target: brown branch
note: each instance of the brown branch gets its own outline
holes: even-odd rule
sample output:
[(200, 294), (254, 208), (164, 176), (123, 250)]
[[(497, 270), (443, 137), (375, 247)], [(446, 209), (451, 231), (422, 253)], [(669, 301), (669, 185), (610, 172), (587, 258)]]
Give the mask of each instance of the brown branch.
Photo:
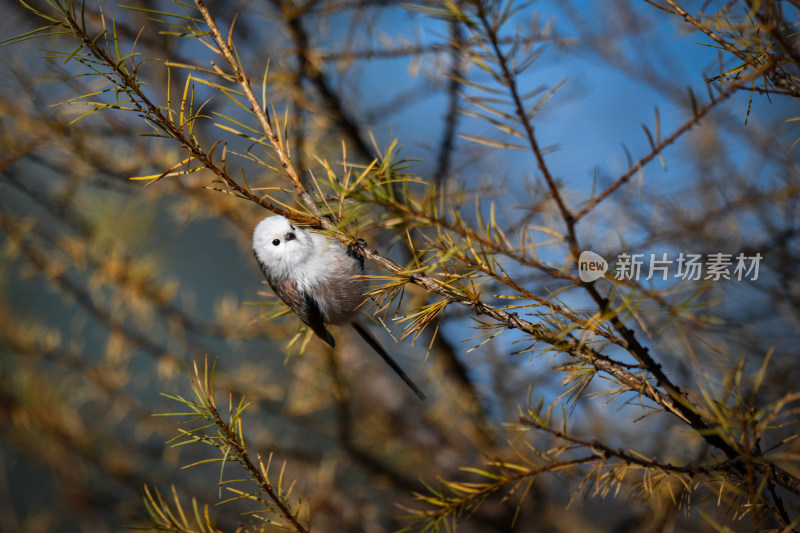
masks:
[[(755, 69), (760, 69), (764, 65), (769, 64), (770, 68), (762, 71), (763, 74), (767, 75), (775, 86), (786, 91), (792, 96), (800, 96), (800, 88), (775, 62), (775, 58), (771, 53), (765, 52), (766, 61), (761, 63), (721, 37), (700, 20), (694, 17), (673, 0), (665, 0), (670, 7), (687, 22), (710, 37), (717, 44)], [(797, 63), (800, 59), (800, 55), (782, 32), (778, 30), (778, 25), (767, 20), (760, 10), (756, 10), (755, 15), (759, 22), (766, 27), (770, 34), (783, 48), (791, 62)], [(776, 7), (780, 10), (780, 2), (775, 2)], [(747, 2), (752, 10), (754, 2)], [(770, 75), (766, 72), (770, 70), (774, 71)]]
[(222, 36), (215, 20), (201, 0), (195, 0), (195, 4), (202, 15), (212, 35), (219, 51), (233, 71), (233, 77), (242, 89), (245, 96), (262, 129), (269, 140), (283, 169), (293, 185), (297, 194), (307, 209), (315, 215), (319, 215), (319, 210), (315, 202), (302, 183), (272, 126), (265, 111), (259, 103), (252, 91), (249, 81), (232, 50), (232, 44)]
[(666, 472), (695, 475), (724, 471), (731, 466), (728, 461), (721, 462), (714, 465), (706, 466), (687, 465), (677, 466), (670, 463), (661, 463), (655, 460), (625, 452), (620, 448), (614, 449), (596, 440), (590, 441), (577, 438), (542, 424), (526, 416), (520, 416), (519, 420), (521, 424), (540, 430), (545, 431), (558, 438), (590, 449), (601, 458), (611, 457), (619, 459), (627, 463), (636, 464), (643, 467), (660, 469)]
[[(383, 268), (397, 275), (405, 277), (408, 281), (443, 297), (449, 302), (461, 304), (471, 309), (480, 315), (486, 315), (512, 329), (518, 329), (552, 346), (561, 351), (577, 358), (612, 376), (632, 390), (654, 401), (683, 420), (688, 421), (683, 412), (685, 408), (671, 396), (656, 389), (644, 378), (619, 366), (615, 361), (585, 346), (581, 346), (571, 343), (539, 326), (521, 318), (515, 313), (510, 313), (477, 299), (466, 297), (424, 273), (409, 273), (402, 267), (391, 260), (382, 256), (368, 247), (361, 245), (360, 249), (366, 258)], [(708, 429), (708, 424), (703, 424), (702, 429)]]
[(451, 45), (451, 52), (450, 56), (451, 62), (448, 74), (449, 82), (447, 90), (448, 98), (448, 109), (445, 121), (445, 126), (440, 143), (437, 166), (433, 176), (433, 182), (438, 186), (439, 190), (443, 191), (450, 169), (453, 156), (454, 139), (457, 127), (460, 95), (459, 94), (462, 84), (460, 80), (463, 76), (464, 61), (458, 51), (464, 46), (464, 38), (460, 23), (454, 20), (449, 22)]
[[(453, 249), (450, 253), (464, 265), (474, 270), (481, 272), (486, 276), (510, 288), (525, 297), (548, 309), (554, 313), (560, 315), (569, 320), (573, 323), (577, 324), (583, 322), (580, 318), (567, 309), (545, 298), (543, 298), (531, 292), (517, 283), (505, 272), (501, 275), (484, 263), (480, 263), (471, 259), (464, 253), (457, 249)], [(619, 338), (593, 325), (589, 325), (587, 329), (593, 333), (604, 337), (610, 341), (616, 343)], [(443, 245), (436, 246), (442, 251), (451, 250)], [(617, 364), (623, 364), (618, 361)]]
[[(331, 60), (336, 61), (367, 60), (374, 59), (397, 58), (409, 56), (414, 57), (432, 54), (447, 54), (452, 53), (452, 47), (446, 44), (438, 43), (427, 45), (415, 45), (399, 46), (391, 48), (334, 51), (330, 52), (320, 51), (319, 56), (323, 61)], [(575, 39), (555, 37), (549, 34), (537, 33), (520, 39), (519, 36), (507, 37), (500, 37), (498, 41), (500, 45), (516, 44), (531, 45), (535, 43), (546, 42), (562, 45), (576, 44)], [(463, 46), (467, 48), (478, 44), (477, 39), (464, 39)]]
[[(308, 529), (301, 524), (273, 486), (258, 467), (253, 463), (237, 432), (232, 429), (220, 416), (214, 404), (206, 406), (212, 416), (213, 421), (224, 433), (226, 442), (233, 448), (237, 460), (252, 476), (257, 485), (267, 494), (281, 514), (298, 533), (308, 533)], [(207, 376), (204, 386), (210, 398), (212, 394), (211, 376)], [(259, 462), (262, 460), (259, 455)]]
[[(783, 20), (782, 8), (778, 1), (773, 4), (764, 4), (765, 10), (769, 13), (765, 14), (760, 10), (757, 10), (755, 14), (758, 21), (769, 30), (770, 35), (780, 44), (788, 58), (788, 62), (796, 65), (800, 65), (800, 53), (794, 44), (790, 42), (785, 33), (780, 27)], [(793, 79), (784, 71), (780, 67), (776, 67), (775, 72), (770, 75), (770, 81), (776, 86), (784, 89), (795, 97), (800, 97), (800, 87), (795, 79)], [(774, 20), (769, 20), (768, 15), (772, 11), (771, 7), (775, 9), (775, 15)], [(750, 0), (748, 4), (752, 10), (753, 4)]]
[[(513, 484), (527, 478), (531, 478), (543, 473), (556, 471), (582, 464), (596, 462), (602, 459), (596, 455), (552, 463), (536, 468), (521, 470), (514, 468), (514, 474), (506, 477), (502, 476), (495, 482), (477, 486), (471, 484), (471, 489), (466, 496), (459, 498), (448, 498), (442, 502), (449, 503), (446, 505), (440, 504), (436, 510), (428, 511), (416, 511), (416, 513), (426, 518), (439, 519), (445, 517), (459, 509), (487, 497), (505, 486)], [(436, 496), (444, 499), (445, 495), (441, 493)], [(401, 508), (412, 511), (408, 507), (402, 506)], [(497, 466), (503, 467), (504, 463), (500, 462)], [(428, 501), (428, 498), (423, 497), (423, 501)]]
[(581, 282), (577, 277), (548, 266), (525, 255), (523, 250), (517, 251), (509, 249), (487, 238), (470, 228), (455, 224), (444, 218), (431, 215), (423, 211), (420, 205), (415, 205), (410, 203), (400, 204), (373, 198), (367, 198), (363, 200), (388, 209), (392, 208), (396, 214), (400, 209), (407, 216), (418, 224), (432, 226), (452, 231), (473, 242), (478, 243), (495, 252), (506, 256), (523, 265), (534, 268), (546, 274), (552, 278), (566, 280), (577, 285)]
[(304, 11), (295, 7), (292, 2), (280, 0), (271, 0), (272, 4), (280, 11), (285, 21), (295, 45), (300, 72), (313, 84), (331, 115), (332, 123), (349, 137), (354, 144), (359, 156), (366, 161), (372, 160), (374, 155), (358, 124), (350, 115), (345, 108), (342, 98), (333, 90), (327, 77), (317, 66), (313, 59), (309, 45), (309, 35), (304, 27), (301, 18)]
[(754, 68), (758, 68), (762, 65), (750, 56), (744, 53), (736, 47), (725, 40), (715, 32), (711, 30), (704, 24), (681, 7), (678, 3), (673, 0), (664, 0), (671, 8), (687, 22), (694, 26), (699, 30), (704, 33), (716, 43)]
[(623, 174), (596, 196), (586, 203), (574, 217), (577, 222), (585, 216), (601, 202), (607, 198), (639, 172), (665, 149), (687, 132), (719, 104), (726, 100), (735, 92), (744, 86), (745, 82), (741, 82), (736, 84), (730, 85), (707, 104), (698, 110), (693, 116), (670, 135), (654, 146), (648, 154), (638, 160)]
[(482, 24), (502, 72), (505, 83), (514, 103), (517, 115), (525, 131), (529, 145), (536, 159), (538, 168), (542, 173), (548, 188), (563, 218), (572, 233), (573, 216), (562, 197), (560, 190), (552, 175), (545, 161), (543, 152), (534, 133), (534, 129), (524, 105), (517, 86), (515, 74), (511, 72), (508, 62), (508, 58), (502, 53), (499, 37), (489, 20), (486, 12), (484, 3), (478, 1), (477, 8), (477, 15)]
[[(609, 318), (613, 326), (627, 342), (627, 350), (655, 377), (657, 382), (675, 401), (674, 405), (682, 418), (688, 422), (692, 428), (699, 432), (706, 441), (723, 451), (730, 458), (738, 457), (738, 451), (718, 435), (712, 426), (707, 423), (680, 388), (671, 382), (663, 371), (661, 365), (650, 356), (648, 349), (640, 344), (633, 331), (625, 326), (618, 316), (612, 314)], [(576, 218), (577, 220), (629, 179), (644, 164), (650, 161), (662, 150), (691, 128), (698, 120), (720, 102), (727, 98), (740, 86), (767, 69), (769, 65), (762, 65), (746, 79), (729, 86), (691, 119), (658, 145), (635, 166), (580, 211)], [(603, 312), (607, 311), (610, 305), (608, 299), (602, 296), (593, 284), (583, 283), (582, 285)], [(577, 256), (579, 249), (575, 235), (571, 233), (571, 242), (573, 253)]]
[[(750, 502), (756, 502), (754, 482), (752, 478), (752, 470), (766, 463), (755, 461), (753, 455), (747, 454), (745, 458), (740, 457), (705, 466), (697, 465), (689, 465), (677, 466), (670, 463), (663, 463), (637, 455), (625, 452), (621, 448), (615, 449), (605, 445), (596, 440), (592, 441), (576, 438), (558, 430), (553, 429), (525, 416), (520, 416), (520, 423), (549, 433), (556, 437), (590, 449), (601, 458), (612, 457), (647, 468), (652, 468), (675, 474), (706, 475), (714, 473), (727, 473), (731, 475), (746, 475)], [(775, 493), (772, 482), (774, 478), (768, 472), (766, 476), (770, 478), (770, 485), (772, 496), (776, 503), (772, 503), (765, 498), (761, 501), (773, 514), (783, 531), (795, 531), (789, 527), (791, 522), (783, 507), (780, 497)], [(754, 520), (757, 520), (757, 512), (753, 511)]]
[[(108, 66), (119, 81), (120, 87), (130, 98), (133, 105), (147, 117), (151, 117), (154, 124), (182, 144), (202, 166), (210, 170), (215, 174), (231, 189), (238, 193), (243, 197), (273, 212), (286, 216), (290, 214), (288, 211), (252, 193), (248, 187), (243, 187), (227, 175), (223, 169), (214, 164), (210, 156), (206, 154), (193, 138), (187, 138), (182, 131), (183, 125), (176, 126), (162, 114), (161, 107), (155, 105), (144, 93), (133, 77), (129, 75), (127, 71), (109, 55), (107, 51), (97, 44), (97, 38), (91, 38), (84, 30), (75, 18), (65, 16), (65, 21), (72, 31), (82, 40), (85, 47), (94, 55)], [(109, 78), (111, 82), (116, 84), (116, 80)]]
[[(652, 387), (648, 381), (612, 365), (608, 361), (594, 359), (587, 361), (599, 368), (598, 363), (604, 365), (603, 369), (626, 384), (638, 381), (643, 387), (638, 390), (686, 422), (708, 442), (721, 450), (731, 459), (740, 457), (738, 452), (717, 433), (716, 429), (701, 416), (685, 394), (667, 378), (660, 365), (653, 360), (647, 349), (639, 343), (633, 331), (626, 327), (619, 317), (613, 314), (609, 318), (613, 326), (627, 342), (627, 349), (656, 379), (657, 385), (666, 389), (666, 394)], [(556, 203), (568, 230), (567, 240), (575, 258), (580, 252), (575, 227), (577, 220), (630, 178), (637, 169), (632, 169), (609, 188), (601, 198), (596, 198), (576, 216), (569, 211), (547, 166), (527, 114), (518, 93), (515, 80), (497, 40), (496, 32), (489, 20), (483, 4), (478, 4), (477, 15), (489, 40), (516, 108), (516, 113), (526, 132), (529, 144), (536, 158), (538, 166), (542, 172), (551, 195)], [(773, 66), (769, 63), (759, 64), (748, 58), (755, 70), (737, 84), (730, 85), (692, 119), (648, 154), (640, 163), (644, 164), (653, 159), (658, 153), (684, 133), (700, 118), (735, 91), (736, 87), (762, 74)], [(512, 315), (477, 301), (462, 302), (480, 313), (488, 314), (512, 327), (522, 329), (538, 338), (542, 338), (540, 330), (530, 329), (533, 325), (520, 320), (516, 315)], [(775, 477), (779, 484), (798, 494), (800, 480), (782, 471), (779, 479)], [(603, 313), (607, 312), (609, 303), (591, 284), (582, 283)], [(567, 352), (582, 359), (586, 354)], [(766, 462), (760, 468), (766, 467), (779, 468)], [(666, 0), (674, 7), (680, 7), (671, 0)], [(557, 343), (552, 343), (555, 348), (562, 349)]]
[[(770, 68), (761, 72), (766, 75), (768, 70), (774, 70), (774, 73), (769, 76), (774, 85), (781, 89), (785, 89), (788, 93), (795, 97), (800, 96), (800, 87), (775, 64), (775, 57), (765, 52), (766, 61), (762, 63), (727, 41), (700, 20), (694, 17), (673, 0), (665, 0), (670, 7), (687, 22), (694, 26), (709, 37), (717, 44), (755, 69), (759, 69), (766, 64), (771, 64)], [(759, 22), (767, 28), (769, 32), (781, 45), (792, 61), (796, 63), (800, 58), (798, 53), (782, 32), (777, 31), (777, 25), (769, 22), (759, 9), (755, 14)], [(753, 5), (752, 1), (748, 2), (750, 9)]]
[[(556, 203), (568, 230), (567, 240), (575, 257), (579, 256), (579, 248), (575, 230), (576, 219), (567, 207), (563, 199), (559, 188), (549, 171), (535, 135), (534, 130), (517, 89), (516, 79), (508, 65), (508, 59), (503, 53), (498, 42), (496, 31), (489, 20), (483, 4), (477, 6), (477, 15), (489, 40), (502, 73), (508, 90), (514, 102), (517, 116), (524, 128), (532, 151), (537, 161), (538, 166), (544, 177), (551, 195)], [(625, 327), (620, 318), (612, 314), (609, 319), (615, 328), (627, 342), (627, 347), (633, 356), (653, 374), (658, 384), (666, 388), (667, 394), (659, 393), (652, 396), (658, 403), (687, 422), (709, 442), (726, 451), (727, 456), (735, 455), (734, 451), (697, 412), (695, 408), (678, 387), (672, 384), (655, 361), (650, 356), (647, 349), (639, 344), (632, 331)], [(523, 325), (518, 317), (479, 302), (469, 306), (478, 312), (487, 314), (512, 326), (521, 329), (534, 325)], [(563, 339), (547, 339), (547, 334), (538, 328), (526, 330), (536, 337), (547, 341), (555, 347), (572, 355), (579, 353), (574, 350), (564, 350)], [(594, 287), (588, 284), (582, 284), (589, 292), (603, 313), (608, 312), (608, 301), (601, 297)], [(617, 378), (630, 379), (631, 376), (622, 375)], [(650, 384), (644, 379), (645, 388), (650, 388)], [(591, 363), (596, 364), (593, 357)]]

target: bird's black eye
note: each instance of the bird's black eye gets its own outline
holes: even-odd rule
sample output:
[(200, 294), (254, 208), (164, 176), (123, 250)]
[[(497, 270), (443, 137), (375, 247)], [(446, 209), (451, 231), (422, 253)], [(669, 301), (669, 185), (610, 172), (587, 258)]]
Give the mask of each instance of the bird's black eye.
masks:
[(287, 242), (295, 239), (296, 238), (295, 234), (290, 232), (285, 235), (285, 239)]
[(278, 246), (280, 243), (281, 242), (279, 238), (278, 240), (277, 238), (273, 240), (272, 243), (274, 246)]

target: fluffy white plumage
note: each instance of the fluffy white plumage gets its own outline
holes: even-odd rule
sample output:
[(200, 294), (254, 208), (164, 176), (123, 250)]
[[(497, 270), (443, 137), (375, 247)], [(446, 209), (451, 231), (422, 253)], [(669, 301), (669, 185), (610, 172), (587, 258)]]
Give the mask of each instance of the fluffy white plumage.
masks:
[(365, 297), (366, 283), (360, 276), (364, 273), (363, 260), (347, 253), (339, 242), (320, 234), (299, 228), (283, 216), (272, 216), (261, 221), (254, 230), (253, 247), (256, 258), (269, 283), (277, 295), (292, 308), (294, 312), (332, 347), (335, 343), (325, 328), (325, 324), (339, 325), (348, 323), (358, 314), (359, 308)]
[(253, 236), (253, 248), (258, 260), (269, 268), (271, 276), (276, 278), (291, 277), (298, 278), (303, 284), (303, 290), (324, 282), (330, 275), (329, 263), (337, 262), (337, 256), (344, 256), (345, 252), (341, 245), (322, 235), (297, 228), (291, 221), (281, 216), (271, 216), (263, 220), (256, 226)]

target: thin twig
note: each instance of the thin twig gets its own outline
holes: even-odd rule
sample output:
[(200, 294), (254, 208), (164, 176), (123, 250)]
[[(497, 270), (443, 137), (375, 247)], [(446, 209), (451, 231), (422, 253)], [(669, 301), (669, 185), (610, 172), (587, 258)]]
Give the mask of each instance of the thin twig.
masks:
[(638, 160), (623, 174), (596, 196), (586, 203), (575, 216), (575, 220), (579, 221), (600, 203), (626, 183), (669, 146), (693, 127), (713, 109), (745, 85), (748, 82), (741, 82), (728, 86), (708, 103), (697, 111), (694, 115), (671, 134), (653, 147), (650, 152)]
[(628, 453), (619, 448), (612, 448), (596, 440), (590, 441), (574, 437), (562, 431), (546, 426), (527, 416), (520, 416), (520, 423), (535, 429), (546, 431), (556, 437), (590, 449), (602, 457), (613, 457), (630, 463), (649, 468), (655, 468), (668, 472), (695, 475), (726, 471), (730, 468), (730, 461), (725, 461), (710, 465), (703, 466), (695, 465), (673, 465), (669, 463), (663, 463), (637, 455)]
[[(213, 404), (207, 406), (213, 421), (225, 434), (225, 441), (233, 448), (237, 460), (253, 477), (256, 483), (268, 496), (279, 511), (298, 533), (308, 533), (308, 529), (300, 523), (291, 508), (289, 508), (269, 480), (264, 477), (261, 470), (251, 460), (247, 451), (241, 442), (239, 436), (222, 418)], [(210, 383), (206, 382), (204, 385), (208, 394), (213, 394), (210, 388)]]
[(463, 75), (464, 60), (459, 51), (464, 45), (464, 38), (460, 23), (456, 21), (450, 21), (451, 56), (450, 54), (451, 65), (448, 73), (449, 81), (447, 92), (448, 96), (448, 109), (445, 121), (445, 126), (440, 144), (437, 167), (433, 175), (433, 182), (438, 186), (439, 190), (443, 191), (450, 169), (453, 156), (454, 139), (457, 128), (460, 96), (459, 94), (462, 84), (460, 80)]
[(674, 0), (664, 0), (671, 8), (687, 22), (691, 24), (704, 33), (716, 43), (749, 65), (754, 68), (758, 68), (762, 65), (750, 56), (742, 52), (740, 49), (728, 42), (711, 29), (689, 13), (684, 9)]
[[(223, 37), (214, 19), (204, 4), (201, 0), (195, 0), (195, 4), (202, 15), (213, 37), (220, 52), (233, 71), (234, 78), (241, 88), (251, 108), (274, 150), (283, 169), (293, 185), (297, 194), (307, 209), (317, 217), (319, 214), (319, 208), (302, 183), (280, 141), (272, 127), (265, 111), (259, 103), (251, 89), (249, 81), (240, 64), (234, 55), (229, 42)], [(321, 219), (323, 227), (329, 229), (334, 226), (329, 222), (325, 224), (325, 219)]]
[(561, 192), (546, 163), (543, 152), (534, 133), (534, 129), (527, 111), (522, 101), (516, 82), (516, 76), (512, 73), (508, 63), (508, 59), (501, 50), (499, 37), (489, 19), (483, 3), (479, 2), (477, 6), (477, 15), (482, 24), (502, 72), (505, 82), (513, 101), (516, 113), (526, 133), (527, 140), (536, 159), (538, 168), (541, 171), (551, 195), (556, 203), (563, 219), (570, 225), (573, 217), (562, 196)]
[[(85, 47), (94, 55), (108, 66), (119, 81), (119, 86), (130, 98), (132, 103), (147, 117), (152, 117), (153, 123), (179, 142), (191, 152), (193, 158), (224, 181), (227, 186), (247, 199), (273, 212), (286, 216), (291, 214), (282, 208), (252, 193), (249, 188), (240, 185), (226, 174), (224, 170), (216, 165), (212, 160), (193, 139), (186, 137), (181, 130), (182, 125), (176, 127), (162, 112), (162, 108), (154, 104), (144, 93), (133, 77), (98, 44), (97, 39), (89, 36), (74, 16), (65, 16), (65, 21), (73, 32), (82, 40)], [(111, 82), (116, 84), (116, 80), (109, 78)]]

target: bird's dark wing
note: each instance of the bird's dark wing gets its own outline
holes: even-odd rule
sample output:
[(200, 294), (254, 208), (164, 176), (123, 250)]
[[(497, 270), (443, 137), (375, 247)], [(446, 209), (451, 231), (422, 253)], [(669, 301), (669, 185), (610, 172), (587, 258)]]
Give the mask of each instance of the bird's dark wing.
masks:
[(336, 346), (334, 340), (330, 333), (326, 330), (323, 316), (318, 305), (312, 296), (304, 292), (304, 313), (297, 313), (305, 323), (310, 326), (315, 333), (323, 340), (332, 347)]
[(256, 257), (257, 262), (269, 284), (277, 296), (289, 306), (299, 317), (309, 327), (323, 340), (332, 347), (335, 345), (334, 339), (326, 329), (324, 318), (317, 303), (310, 295), (305, 293), (298, 288), (295, 280), (287, 278), (276, 280), (271, 274), (268, 268)]
[(282, 300), (296, 313), (301, 320), (313, 330), (315, 334), (332, 347), (336, 344), (330, 333), (326, 330), (324, 318), (319, 307), (313, 297), (298, 288), (295, 280), (287, 278), (280, 280), (276, 280), (267, 274), (267, 280), (275, 293)]

